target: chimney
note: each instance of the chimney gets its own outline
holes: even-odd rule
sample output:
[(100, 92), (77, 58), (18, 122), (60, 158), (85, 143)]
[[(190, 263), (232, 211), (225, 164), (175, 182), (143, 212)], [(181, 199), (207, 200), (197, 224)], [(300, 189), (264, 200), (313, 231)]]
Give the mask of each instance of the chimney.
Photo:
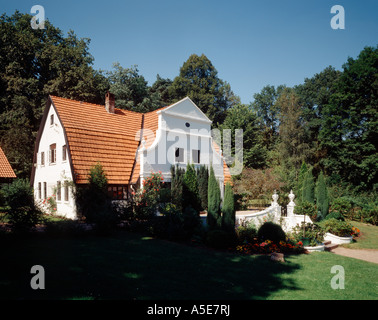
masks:
[(114, 94), (113, 94), (108, 91), (105, 96), (105, 108), (108, 113), (113, 113), (114, 115), (115, 109), (114, 111), (115, 105), (115, 101)]

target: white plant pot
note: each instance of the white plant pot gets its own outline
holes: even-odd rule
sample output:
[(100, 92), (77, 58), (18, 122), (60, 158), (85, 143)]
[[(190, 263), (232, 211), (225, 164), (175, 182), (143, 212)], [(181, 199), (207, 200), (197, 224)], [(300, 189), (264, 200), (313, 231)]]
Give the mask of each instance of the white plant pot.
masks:
[(325, 249), (325, 245), (323, 244), (316, 246), (304, 246), (304, 250), (305, 249), (310, 252), (317, 252), (324, 251)]
[(347, 244), (352, 242), (353, 238), (352, 236), (348, 237), (340, 237), (330, 233), (326, 233), (324, 237), (324, 240), (327, 241), (331, 241), (331, 243), (336, 244)]

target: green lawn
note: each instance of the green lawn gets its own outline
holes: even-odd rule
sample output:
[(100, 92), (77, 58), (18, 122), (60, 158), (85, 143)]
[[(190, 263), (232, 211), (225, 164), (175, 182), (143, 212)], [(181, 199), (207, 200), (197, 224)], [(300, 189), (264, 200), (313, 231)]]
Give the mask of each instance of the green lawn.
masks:
[[(82, 236), (78, 237), (55, 237), (44, 235), (34, 236), (27, 239), (16, 239), (3, 235), (0, 239), (2, 246), (0, 269), (0, 299), (165, 299), (295, 299), (377, 299), (377, 289), (378, 269), (376, 264), (348, 258), (325, 252), (286, 257), (286, 263), (272, 262), (268, 256), (243, 256), (154, 239), (126, 232), (121, 232), (109, 237)], [(30, 272), (31, 267), (38, 264), (44, 266), (46, 290), (31, 290), (30, 281), (33, 276)], [(331, 288), (330, 281), (334, 275), (330, 271), (333, 265), (342, 265), (345, 270), (345, 290), (335, 290)]]
[(350, 221), (351, 224), (356, 227), (360, 229), (360, 235), (355, 242), (352, 243), (347, 245), (343, 245), (343, 246), (354, 249), (374, 249), (378, 250), (378, 226), (376, 226), (369, 224), (354, 221)]

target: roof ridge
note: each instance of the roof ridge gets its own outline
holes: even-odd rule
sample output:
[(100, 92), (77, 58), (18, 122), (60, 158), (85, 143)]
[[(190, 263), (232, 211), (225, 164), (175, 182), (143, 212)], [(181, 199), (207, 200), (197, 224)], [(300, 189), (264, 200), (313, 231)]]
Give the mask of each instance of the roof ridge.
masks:
[[(105, 105), (88, 102), (74, 99), (66, 98), (53, 95), (50, 95), (51, 98), (55, 98), (60, 99), (67, 100), (72, 102), (83, 103), (90, 105), (92, 105), (100, 107), (105, 108)], [(119, 107), (115, 107), (115, 110), (124, 111), (139, 114), (143, 114), (143, 113), (136, 111), (125, 109), (123, 109)]]

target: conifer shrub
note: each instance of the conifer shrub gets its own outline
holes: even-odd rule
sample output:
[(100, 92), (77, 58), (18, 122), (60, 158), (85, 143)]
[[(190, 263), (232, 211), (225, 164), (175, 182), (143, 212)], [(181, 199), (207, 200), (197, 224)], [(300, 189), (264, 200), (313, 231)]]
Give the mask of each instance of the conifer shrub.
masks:
[(315, 187), (314, 178), (312, 174), (312, 168), (310, 168), (305, 175), (302, 188), (302, 201), (306, 201), (310, 203), (314, 203), (314, 199)]
[(178, 211), (182, 211), (183, 209), (183, 196), (184, 182), (184, 178), (185, 170), (176, 165), (177, 166), (171, 166), (171, 201), (176, 207)]
[(329, 201), (327, 188), (324, 177), (323, 172), (321, 172), (318, 177), (316, 187), (316, 203), (318, 211), (318, 220), (322, 220), (323, 219), (327, 216), (329, 208)]
[(187, 166), (183, 179), (183, 198), (184, 202), (183, 205), (184, 210), (185, 208), (190, 206), (194, 209), (198, 211), (200, 211), (201, 206), (200, 202), (199, 193), (198, 182), (197, 178), (196, 171), (193, 164), (188, 163)]
[(219, 184), (215, 176), (213, 167), (211, 165), (210, 169), (210, 173), (208, 185), (208, 204), (207, 223), (210, 229), (213, 228), (220, 227), (221, 223), (220, 206), (221, 201), (220, 190)]
[(221, 211), (222, 211), (222, 228), (227, 231), (234, 232), (235, 228), (235, 210), (234, 195), (231, 184), (227, 182), (225, 189), (223, 204)]
[(197, 171), (198, 187), (198, 191), (201, 208), (201, 210), (207, 210), (208, 206), (208, 184), (209, 172), (208, 168), (204, 165), (201, 165), (199, 169)]

